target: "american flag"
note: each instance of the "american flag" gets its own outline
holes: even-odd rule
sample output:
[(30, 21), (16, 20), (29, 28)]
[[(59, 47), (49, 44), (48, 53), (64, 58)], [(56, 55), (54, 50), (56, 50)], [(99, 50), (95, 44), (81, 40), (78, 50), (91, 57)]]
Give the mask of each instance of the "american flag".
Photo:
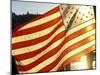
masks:
[[(94, 50), (95, 50), (95, 19), (93, 9), (93, 7), (92, 6), (90, 12), (92, 17), (90, 17), (81, 21), (77, 20), (83, 18), (79, 14), (82, 9), (84, 9), (84, 5), (83, 7), (82, 7), (74, 5), (68, 7), (66, 4), (64, 8), (63, 5), (61, 5), (54, 8), (53, 8), (44, 14), (34, 19), (30, 22), (27, 23), (12, 33), (12, 55), (14, 56), (16, 63), (17, 69), (19, 72), (20, 73), (26, 73), (43, 72), (60, 71), (66, 65), (70, 63), (81, 56), (86, 54)], [(89, 8), (91, 7), (85, 7), (85, 8)], [(76, 18), (79, 17), (78, 19)]]

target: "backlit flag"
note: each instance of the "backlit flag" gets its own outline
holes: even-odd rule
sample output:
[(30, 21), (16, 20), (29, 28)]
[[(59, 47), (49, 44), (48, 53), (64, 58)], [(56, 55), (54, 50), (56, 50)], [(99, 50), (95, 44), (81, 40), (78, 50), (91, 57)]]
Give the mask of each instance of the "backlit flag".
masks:
[[(90, 52), (94, 50), (95, 50), (95, 19), (94, 17), (91, 19), (83, 23), (83, 22), (79, 24), (73, 24), (74, 20), (76, 21), (78, 19), (75, 19), (77, 16), (79, 12), (78, 13), (80, 7), (79, 6), (72, 10), (71, 9), (67, 11), (68, 10), (63, 10), (64, 12), (59, 9), (63, 6), (58, 7), (54, 8), (46, 13), (32, 20), (31, 22), (27, 23), (23, 26), (12, 33), (12, 54), (15, 58), (15, 59), (19, 73), (28, 73), (41, 72), (45, 72), (58, 71), (62, 70), (64, 66), (70, 63), (77, 58)], [(65, 18), (61, 15), (64, 13), (67, 16), (67, 15), (71, 17), (68, 19), (67, 19), (68, 17), (64, 19)], [(68, 21), (67, 24), (65, 23), (66, 19)], [(68, 27), (71, 25), (71, 26), (69, 29)], [(75, 12), (70, 12), (70, 11), (74, 11)], [(68, 9), (67, 7), (64, 9)], [(91, 14), (95, 15), (93, 13), (93, 12)], [(93, 9), (94, 8), (90, 9), (93, 10)], [(71, 14), (68, 14), (69, 13)]]
[[(69, 40), (69, 43), (65, 44), (69, 46), (68, 47), (67, 50), (71, 50), (69, 51), (73, 50), (74, 51), (70, 54), (69, 55), (73, 54), (72, 55), (71, 59), (70, 57), (69, 60), (67, 59), (68, 55), (66, 55), (65, 59), (66, 61), (62, 64), (64, 65), (68, 64), (72, 61), (83, 55), (85, 55), (90, 52), (94, 50), (95, 50), (95, 27), (96, 25), (95, 20), (95, 16), (93, 8), (93, 6), (75, 5), (71, 4), (73, 5), (69, 4), (70, 5), (66, 4), (62, 4), (60, 7), (61, 12), (63, 17), (64, 25), (65, 23), (66, 28), (68, 31), (66, 37), (67, 35), (67, 40)], [(77, 52), (80, 50), (80, 51), (78, 54)], [(69, 34), (74, 33), (71, 35)], [(71, 37), (69, 37), (70, 35)], [(70, 38), (72, 37), (72, 39)]]

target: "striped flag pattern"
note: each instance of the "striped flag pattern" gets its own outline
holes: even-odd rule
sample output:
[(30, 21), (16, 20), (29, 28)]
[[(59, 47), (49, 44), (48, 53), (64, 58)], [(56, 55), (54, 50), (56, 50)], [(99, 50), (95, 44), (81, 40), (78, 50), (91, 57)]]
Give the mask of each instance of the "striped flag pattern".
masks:
[(58, 71), (62, 70), (63, 67), (71, 62), (77, 58), (94, 50), (95, 50), (95, 18), (92, 19), (86, 22), (79, 25), (73, 27), (68, 30), (67, 29), (60, 11), (59, 6), (55, 8), (38, 17), (32, 20), (31, 22), (27, 23), (16, 31), (15, 30), (12, 34), (12, 54), (15, 58), (15, 59), (19, 73), (28, 73), (41, 72), (45, 72)]

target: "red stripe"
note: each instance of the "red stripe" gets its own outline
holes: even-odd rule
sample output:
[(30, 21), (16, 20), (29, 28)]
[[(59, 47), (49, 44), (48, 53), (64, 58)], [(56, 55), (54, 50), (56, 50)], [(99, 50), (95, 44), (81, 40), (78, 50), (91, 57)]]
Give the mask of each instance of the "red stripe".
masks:
[[(63, 64), (67, 64), (65, 65), (61, 65), (57, 71), (56, 72), (58, 71), (59, 72), (60, 70), (61, 72), (64, 67), (65, 66), (74, 61), (77, 59), (78, 59), (82, 56), (87, 54), (94, 50), (95, 50), (95, 45), (92, 46), (79, 53), (73, 56), (66, 60)], [(41, 72), (50, 72), (50, 70), (48, 71), (43, 70), (45, 71), (38, 71)], [(19, 67), (17, 66), (16, 66), (17, 68)], [(51, 66), (52, 66), (52, 65), (51, 64)], [(20, 73), (20, 70), (19, 71)]]
[[(63, 27), (63, 22), (62, 22), (55, 28), (54, 29), (54, 30), (48, 34), (38, 38), (26, 41), (24, 41), (12, 44), (12, 48), (13, 50), (16, 49), (29, 46), (32, 45), (37, 44), (46, 40), (49, 38), (50, 38), (50, 36), (54, 34), (62, 25)], [(34, 36), (35, 36), (35, 35), (34, 34)]]
[(95, 50), (95, 45), (94, 45), (90, 47), (79, 53), (78, 53), (75, 55), (66, 60), (65, 59), (65, 63), (64, 61), (60, 67), (59, 67), (58, 71), (61, 71), (64, 67), (65, 66), (70, 63), (76, 60), (77, 59), (78, 59), (82, 56), (87, 54), (94, 50)]
[(48, 16), (54, 14), (56, 12), (60, 11), (59, 6), (58, 6), (54, 8), (43, 14), (46, 16)]
[(33, 33), (43, 30), (50, 27), (54, 26), (54, 24), (55, 24), (61, 20), (61, 16), (60, 16), (55, 19), (46, 23), (33, 27), (25, 29), (20, 31), (14, 32), (12, 34), (13, 37), (20, 36)]
[[(19, 55), (16, 56), (16, 59), (18, 59), (18, 60), (24, 60), (24, 59), (28, 59), (28, 58), (32, 57), (43, 51), (43, 50), (45, 50), (46, 48), (49, 47), (52, 43), (55, 42), (56, 40), (55, 41), (53, 40), (46, 45), (47, 45), (35, 51), (32, 52), (26, 53)], [(87, 29), (87, 27), (80, 30), (72, 34), (70, 36), (67, 37), (67, 42), (73, 39), (73, 38), (76, 38), (77, 36), (79, 36), (85, 33), (85, 32), (87, 32), (87, 31), (83, 31)], [(93, 28), (90, 29), (91, 30), (96, 27), (93, 25)], [(89, 28), (90, 26), (88, 26)], [(89, 31), (89, 30), (88, 30)], [(56, 37), (55, 38), (56, 38)]]
[(63, 57), (71, 51), (87, 43), (91, 41), (92, 40), (90, 40), (87, 38), (83, 40), (79, 42), (78, 42), (73, 45), (69, 47), (65, 50), (63, 52), (57, 59), (58, 60), (56, 60), (50, 64), (39, 71), (40, 72), (48, 72), (56, 66)]
[[(61, 43), (63, 44), (61, 44), (57, 47), (52, 50), (40, 58), (36, 61), (30, 64), (23, 66), (19, 65), (19, 70), (24, 71), (26, 71), (32, 68), (33, 67), (37, 66), (37, 65), (50, 57), (57, 53), (60, 49), (65, 43), (67, 41), (63, 40), (65, 41)], [(72, 50), (76, 49), (74, 48), (78, 48), (78, 47), (83, 45), (87, 43), (87, 42), (91, 42), (90, 41), (89, 39), (85, 39), (81, 41), (75, 44), (74, 43), (74, 47), (73, 45), (67, 48), (62, 54), (63, 55), (60, 55), (61, 58), (65, 55)], [(20, 68), (23, 67), (24, 67), (24, 69)], [(54, 64), (53, 62), (52, 66)], [(74, 36), (75, 36), (75, 35), (74, 34)]]
[(42, 15), (32, 19), (28, 21), (18, 25), (13, 29), (13, 32), (17, 31), (19, 29), (25, 25), (29, 23), (37, 20), (42, 18), (53, 14), (59, 11), (59, 7), (58, 6), (53, 9), (47, 12)]
[[(56, 60), (52, 63), (41, 70), (38, 72), (43, 72), (44, 71), (48, 72), (51, 68), (55, 67), (62, 58), (69, 52), (75, 49), (76, 48), (77, 48), (87, 43), (88, 42), (92, 41), (88, 39), (88, 38), (86, 39), (85, 39), (69, 47), (65, 50), (63, 52), (57, 59), (58, 60)], [(18, 66), (18, 70), (22, 71), (26, 71), (38, 65), (39, 64), (53, 55), (56, 54), (63, 45), (64, 42), (65, 44), (65, 41), (63, 41), (62, 44), (57, 47), (43, 56), (36, 61), (30, 64), (23, 66), (20, 65)], [(93, 39), (92, 38), (92, 40), (93, 40)], [(51, 67), (51, 65), (52, 65), (52, 66)]]
[(35, 51), (31, 52), (18, 55), (15, 56), (17, 61), (18, 61), (30, 58), (35, 56), (39, 53), (40, 53), (46, 49), (52, 44), (61, 38), (65, 35), (65, 32), (63, 31), (60, 33), (51, 41), (45, 46)]
[[(66, 41), (63, 41), (59, 46), (53, 49), (44, 55), (34, 62), (31, 63), (25, 66), (21, 66), (20, 64), (18, 70), (25, 71), (26, 71), (32, 68), (33, 67), (37, 66), (39, 64), (48, 58), (49, 58), (53, 55), (58, 52), (63, 45), (63, 43)], [(21, 68), (24, 67), (24, 69)], [(64, 36), (64, 35), (63, 34), (63, 36)]]

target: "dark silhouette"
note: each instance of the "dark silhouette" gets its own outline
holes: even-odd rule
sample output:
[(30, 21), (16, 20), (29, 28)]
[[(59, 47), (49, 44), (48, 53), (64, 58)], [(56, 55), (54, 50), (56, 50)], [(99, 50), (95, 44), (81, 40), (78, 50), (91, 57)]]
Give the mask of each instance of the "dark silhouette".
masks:
[(18, 15), (16, 15), (13, 11), (12, 14), (12, 29), (16, 27), (16, 25), (18, 25), (28, 21), (31, 20), (31, 19), (36, 17), (40, 15), (41, 14), (30, 14), (28, 10), (26, 14)]

